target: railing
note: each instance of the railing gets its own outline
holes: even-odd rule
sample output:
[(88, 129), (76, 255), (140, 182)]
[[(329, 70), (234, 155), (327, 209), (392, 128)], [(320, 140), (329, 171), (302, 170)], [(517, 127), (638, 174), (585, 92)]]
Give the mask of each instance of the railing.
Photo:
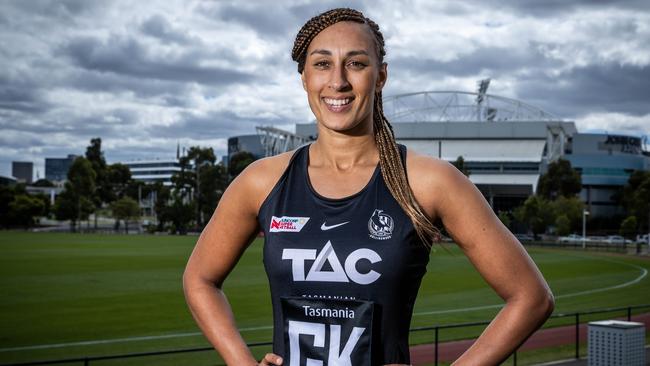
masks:
[[(199, 347), (193, 348), (148, 352), (123, 354), (116, 355), (85, 357), (40, 361), (19, 363), (3, 364), (1, 366), (26, 366), (49, 365), (71, 363), (78, 363), (87, 366), (92, 362), (99, 361), (169, 355), (187, 353), (213, 351), (213, 347)], [(580, 359), (580, 318), (587, 315), (623, 312), (629, 322), (632, 318), (632, 314), (633, 310), (644, 309), (650, 309), (650, 304), (642, 305), (601, 309), (579, 312), (552, 315), (549, 319), (570, 318), (574, 318), (573, 324), (575, 328), (575, 359)], [(412, 328), (409, 333), (433, 331), (434, 363), (437, 366), (439, 363), (439, 355), (440, 335), (442, 330), (464, 328), (489, 325), (490, 321), (483, 321), (479, 322), (471, 322), (432, 326)], [(260, 342), (247, 344), (248, 348), (271, 346), (273, 342)], [(517, 366), (517, 349), (512, 355), (513, 365)]]
[(619, 243), (593, 242), (586, 241), (584, 247), (583, 246), (582, 242), (567, 243), (543, 241), (522, 242), (522, 244), (527, 247), (530, 246), (548, 248), (555, 248), (583, 250), (595, 251), (614, 252), (632, 254), (647, 254), (650, 250), (649, 244), (637, 243), (629, 243), (625, 244)]

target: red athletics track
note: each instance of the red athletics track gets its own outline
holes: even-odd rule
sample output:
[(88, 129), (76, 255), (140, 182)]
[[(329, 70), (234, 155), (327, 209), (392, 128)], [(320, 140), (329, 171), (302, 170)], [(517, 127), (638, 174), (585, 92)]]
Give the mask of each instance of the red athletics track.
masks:
[[(519, 350), (531, 350), (543, 348), (560, 346), (575, 343), (575, 326), (571, 325), (539, 330), (530, 337), (522, 346)], [(460, 341), (445, 342), (439, 344), (439, 354), (438, 361), (443, 362), (449, 362), (457, 359), (475, 340), (462, 340)], [(433, 363), (435, 354), (434, 349), (434, 344), (427, 344), (410, 347), (411, 362), (414, 366)], [(646, 329), (650, 329), (650, 313), (631, 316), (633, 321), (645, 323)], [(580, 341), (587, 341), (587, 324), (582, 324), (579, 327)], [(616, 318), (622, 320), (626, 320), (626, 318)]]

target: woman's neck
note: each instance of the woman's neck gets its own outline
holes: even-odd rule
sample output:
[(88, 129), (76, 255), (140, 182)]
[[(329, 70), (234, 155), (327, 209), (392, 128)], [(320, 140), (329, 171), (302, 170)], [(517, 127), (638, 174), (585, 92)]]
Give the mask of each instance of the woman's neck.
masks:
[(326, 167), (344, 171), (362, 165), (368, 165), (375, 166), (379, 159), (379, 155), (374, 136), (372, 133), (353, 136), (330, 130), (320, 131), (318, 138), (312, 145), (310, 149), (310, 165)]

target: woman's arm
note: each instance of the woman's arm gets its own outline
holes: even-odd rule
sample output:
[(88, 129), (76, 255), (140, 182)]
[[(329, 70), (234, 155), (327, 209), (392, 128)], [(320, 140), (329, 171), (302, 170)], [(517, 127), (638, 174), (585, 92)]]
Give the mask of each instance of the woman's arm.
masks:
[(503, 361), (538, 328), (542, 325), (552, 312), (554, 307), (553, 295), (542, 275), (523, 247), (509, 230), (501, 223), (476, 187), (461, 173), (454, 167), (446, 162), (425, 157), (419, 156), (413, 159), (415, 171), (419, 174), (412, 185), (417, 198), (429, 215), (440, 218), (447, 231), (487, 282), (505, 302), (505, 305), (472, 346), (456, 361), (453, 365), (497, 365)]
[[(194, 318), (206, 337), (228, 365), (258, 365), (238, 331), (231, 308), (222, 289), (224, 281), (243, 253), (245, 249), (255, 237), (259, 231), (257, 215), (262, 195), (270, 190), (267, 180), (274, 178), (275, 174), (265, 171), (264, 162), (256, 162), (251, 165), (232, 182), (224, 193), (210, 221), (201, 234), (189, 259), (183, 277), (183, 287), (187, 303)], [(281, 364), (274, 355), (268, 355), (260, 364), (265, 365), (273, 363)]]

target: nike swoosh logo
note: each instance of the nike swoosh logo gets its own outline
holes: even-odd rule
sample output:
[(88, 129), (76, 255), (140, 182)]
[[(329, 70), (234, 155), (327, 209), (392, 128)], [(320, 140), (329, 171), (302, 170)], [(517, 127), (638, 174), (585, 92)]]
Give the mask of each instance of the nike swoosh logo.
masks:
[(333, 225), (327, 226), (325, 222), (322, 224), (321, 229), (323, 231), (329, 230), (346, 224), (350, 222), (348, 221), (346, 222), (345, 222)]

